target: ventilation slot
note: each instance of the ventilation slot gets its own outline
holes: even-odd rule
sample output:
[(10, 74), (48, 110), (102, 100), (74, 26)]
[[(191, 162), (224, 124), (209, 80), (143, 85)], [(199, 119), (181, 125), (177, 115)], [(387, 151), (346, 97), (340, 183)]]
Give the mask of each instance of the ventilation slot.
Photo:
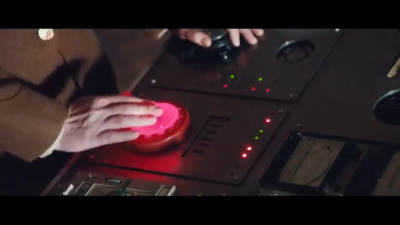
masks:
[(203, 127), (189, 147), (185, 152), (183, 155), (184, 156), (187, 154), (203, 155), (207, 152), (215, 139), (220, 134), (222, 130), (229, 121), (231, 119), (223, 117), (211, 116), (207, 121)]

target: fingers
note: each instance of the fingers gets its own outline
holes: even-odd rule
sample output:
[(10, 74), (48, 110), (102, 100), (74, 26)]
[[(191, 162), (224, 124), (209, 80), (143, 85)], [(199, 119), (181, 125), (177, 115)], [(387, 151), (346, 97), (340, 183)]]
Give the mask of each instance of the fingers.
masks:
[[(243, 35), (244, 38), (249, 44), (254, 45), (258, 43), (257, 37), (261, 37), (264, 33), (263, 29), (227, 29), (229, 33), (231, 41), (234, 46), (239, 47), (240, 45), (240, 35)], [(194, 43), (204, 47), (210, 47), (212, 43), (211, 38), (205, 33), (200, 29), (179, 29), (173, 33), (177, 34), (176, 35), (182, 39), (187, 39)]]
[[(112, 108), (117, 105), (126, 104), (135, 104), (139, 103), (143, 105), (153, 106), (157, 103), (130, 96), (122, 96), (116, 95), (114, 96), (110, 96), (84, 97), (72, 103), (69, 109), (69, 116), (74, 117), (77, 115), (81, 115), (87, 112), (91, 113), (90, 112), (97, 109), (107, 108)], [(150, 114), (158, 116), (161, 115), (157, 110), (156, 112), (150, 112)], [(102, 110), (98, 110), (96, 111), (106, 112)], [(110, 113), (105, 116), (111, 115)], [(120, 114), (122, 113), (117, 113)]]
[(132, 103), (134, 104), (124, 103), (122, 104), (114, 104), (104, 108), (97, 110), (102, 110), (100, 111), (104, 112), (104, 116), (107, 117), (115, 115), (138, 115), (136, 116), (142, 115), (146, 115), (161, 116), (162, 112), (163, 112), (161, 108), (155, 105), (150, 105), (138, 104)]
[(253, 45), (257, 44), (257, 39), (254, 35), (252, 31), (253, 30), (247, 29), (240, 29), (240, 33), (242, 34), (244, 38), (249, 44)]
[(139, 133), (137, 131), (133, 131), (129, 130), (130, 131), (126, 131), (120, 132), (122, 131), (116, 131), (108, 130), (101, 133), (97, 136), (97, 142), (98, 146), (106, 145), (111, 144), (123, 142), (133, 140), (138, 138), (139, 137)]
[(187, 39), (194, 43), (204, 47), (210, 47), (212, 43), (211, 38), (205, 33), (199, 29), (180, 29), (179, 33), (178, 31), (178, 36), (182, 39)]
[(94, 97), (93, 99), (92, 108), (101, 108), (111, 104), (120, 103), (139, 103), (143, 102), (143, 99), (138, 98), (129, 96), (113, 95), (112, 96), (108, 96)]
[(264, 34), (264, 30), (262, 29), (251, 29), (254, 34), (259, 37), (263, 35)]
[(239, 29), (228, 29), (228, 30), (230, 37), (231, 40), (233, 45), (237, 47), (241, 46), (240, 45), (240, 34)]
[(153, 116), (133, 116), (121, 115), (117, 115), (107, 118), (100, 126), (101, 130), (123, 129), (124, 128), (134, 127), (149, 126), (155, 124), (157, 120), (157, 118)]
[(208, 35), (203, 32), (199, 30), (191, 30), (193, 31), (188, 31), (186, 34), (187, 39), (193, 42), (194, 43), (204, 47), (208, 47), (211, 46), (211, 39)]
[(254, 45), (258, 43), (257, 37), (259, 37), (263, 35), (264, 33), (263, 29), (228, 29), (229, 34), (233, 45), (237, 47), (241, 46), (240, 45), (240, 35), (243, 35), (244, 38), (249, 44)]

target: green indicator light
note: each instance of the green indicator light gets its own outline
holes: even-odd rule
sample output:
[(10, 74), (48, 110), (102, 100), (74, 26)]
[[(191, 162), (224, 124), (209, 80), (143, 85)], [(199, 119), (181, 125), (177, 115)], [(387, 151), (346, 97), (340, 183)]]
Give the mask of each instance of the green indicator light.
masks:
[(231, 74), (233, 75), (230, 75), (230, 78), (233, 79), (235, 78), (235, 75)]
[(258, 80), (260, 82), (264, 79), (261, 77), (259, 77)]
[(196, 195), (199, 197), (204, 196), (201, 194)]
[(254, 139), (257, 140), (260, 138), (257, 136), (255, 136)]
[(264, 132), (261, 128), (259, 131), (259, 133), (263, 133)]

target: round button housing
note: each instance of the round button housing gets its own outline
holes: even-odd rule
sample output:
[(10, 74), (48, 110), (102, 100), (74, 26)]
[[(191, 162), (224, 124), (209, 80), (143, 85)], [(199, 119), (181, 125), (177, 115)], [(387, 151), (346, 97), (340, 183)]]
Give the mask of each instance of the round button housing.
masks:
[[(147, 153), (152, 153), (161, 151), (175, 144), (178, 144), (183, 141), (190, 123), (190, 118), (189, 114), (187, 110), (183, 108), (170, 103), (164, 102), (159, 102), (155, 104), (163, 110), (163, 114), (157, 118), (157, 122), (153, 125), (141, 127), (131, 127), (131, 130), (138, 131), (139, 133), (139, 137), (129, 142), (129, 148), (136, 152)], [(125, 92), (120, 95), (128, 96), (132, 96), (130, 92)]]
[(142, 127), (132, 127), (131, 129), (139, 132), (139, 137), (131, 142), (133, 146), (135, 151), (150, 153), (160, 151), (172, 145), (180, 143), (184, 139), (185, 135), (190, 123), (190, 119), (189, 114), (187, 110), (169, 103), (162, 102), (155, 104), (163, 109), (163, 114), (157, 118), (157, 121), (154, 125)]

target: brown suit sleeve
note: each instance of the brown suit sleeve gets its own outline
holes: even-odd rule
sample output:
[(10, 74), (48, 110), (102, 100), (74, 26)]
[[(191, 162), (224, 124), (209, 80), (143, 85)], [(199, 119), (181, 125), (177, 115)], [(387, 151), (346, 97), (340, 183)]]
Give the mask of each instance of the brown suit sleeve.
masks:
[(38, 157), (48, 149), (57, 138), (62, 128), (65, 119), (67, 115), (67, 111), (65, 106), (24, 86), (18, 81), (1, 70), (0, 71), (0, 151), (8, 152), (27, 161), (32, 161)]

